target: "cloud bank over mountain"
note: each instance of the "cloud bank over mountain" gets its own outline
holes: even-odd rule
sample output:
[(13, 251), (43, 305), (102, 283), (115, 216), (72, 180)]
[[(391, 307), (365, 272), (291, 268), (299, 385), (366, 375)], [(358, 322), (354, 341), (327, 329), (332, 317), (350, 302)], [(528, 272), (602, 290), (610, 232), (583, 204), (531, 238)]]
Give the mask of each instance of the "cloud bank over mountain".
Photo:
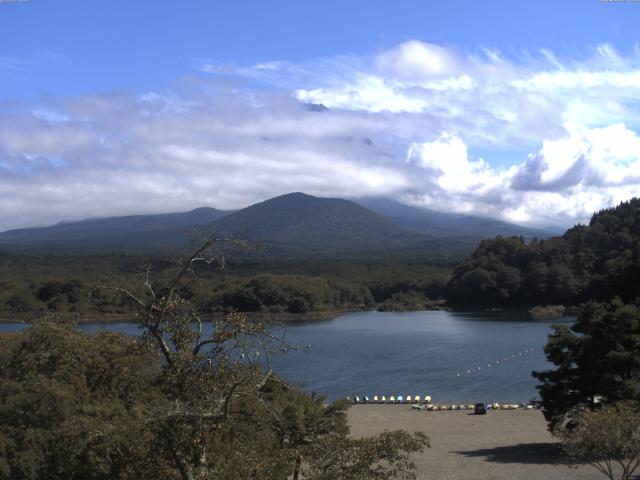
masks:
[[(40, 225), (86, 217), (185, 210), (203, 205), (230, 210), (296, 190), (327, 197), (390, 196), (410, 204), (441, 210), (486, 215), (531, 225), (568, 224), (588, 218), (591, 213), (640, 193), (640, 52), (624, 57), (605, 44), (572, 59), (560, 58), (549, 50), (508, 56), (493, 50), (463, 51), (454, 46), (429, 44), (413, 40), (379, 52), (361, 56), (347, 55), (295, 64), (277, 61), (242, 67), (228, 67), (201, 60), (196, 66), (206, 78), (189, 78), (173, 89), (147, 93), (123, 92), (5, 102), (0, 107), (0, 228)], [(309, 104), (322, 104), (330, 110), (310, 108)]]

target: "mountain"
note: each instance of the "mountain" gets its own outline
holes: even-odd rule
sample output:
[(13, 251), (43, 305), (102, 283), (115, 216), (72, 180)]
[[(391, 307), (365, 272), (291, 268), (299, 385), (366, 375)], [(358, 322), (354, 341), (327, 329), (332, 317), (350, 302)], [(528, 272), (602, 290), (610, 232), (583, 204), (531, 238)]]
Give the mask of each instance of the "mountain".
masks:
[(47, 227), (16, 229), (0, 233), (0, 248), (14, 250), (46, 250), (72, 252), (123, 250), (143, 248), (147, 246), (170, 247), (186, 235), (187, 228), (208, 225), (231, 212), (205, 207), (201, 207), (187, 212), (183, 212), (88, 219), (76, 222), (66, 222)]
[(372, 256), (406, 254), (436, 257), (445, 257), (465, 255), (471, 252), (484, 237), (521, 235), (527, 238), (547, 238), (549, 233), (493, 219), (437, 212), (404, 205), (388, 199), (370, 198), (353, 201), (335, 198), (319, 198), (301, 193), (291, 193), (267, 200), (235, 212), (223, 211), (205, 207), (186, 212), (89, 219), (77, 222), (62, 223), (48, 227), (19, 229), (0, 233), (0, 249), (10, 251), (32, 251), (74, 253), (86, 253), (126, 251), (133, 252), (148, 251), (158, 253), (188, 248), (196, 232), (248, 241), (260, 245), (261, 254), (280, 256)]
[(373, 252), (391, 252), (395, 249), (405, 250), (428, 242), (430, 237), (409, 232), (385, 218), (351, 201), (334, 198), (319, 198), (301, 193), (290, 193), (248, 207), (218, 220), (211, 225), (212, 229), (222, 236), (264, 243), (268, 253), (293, 255), (302, 254), (334, 254)]
[(555, 231), (531, 228), (513, 224), (492, 218), (450, 213), (439, 212), (424, 208), (413, 207), (385, 198), (361, 198), (354, 201), (400, 226), (413, 231), (439, 237), (456, 237), (460, 236), (475, 237), (479, 239), (492, 238), (498, 235), (505, 236), (523, 236), (527, 238), (546, 238), (558, 234)]
[[(171, 252), (189, 248), (194, 232), (203, 230), (207, 235), (247, 241), (257, 246), (261, 255), (288, 257), (323, 256), (323, 257), (416, 255), (442, 258), (469, 254), (477, 245), (479, 239), (444, 239), (409, 230), (376, 213), (351, 201), (334, 198), (319, 198), (301, 193), (290, 193), (256, 204), (235, 212), (228, 212), (207, 208), (196, 209), (190, 212), (159, 215), (144, 215), (87, 220), (55, 225), (50, 227), (13, 230), (0, 234), (0, 250), (75, 253), (120, 252)], [(242, 255), (251, 254), (232, 249), (234, 253)]]

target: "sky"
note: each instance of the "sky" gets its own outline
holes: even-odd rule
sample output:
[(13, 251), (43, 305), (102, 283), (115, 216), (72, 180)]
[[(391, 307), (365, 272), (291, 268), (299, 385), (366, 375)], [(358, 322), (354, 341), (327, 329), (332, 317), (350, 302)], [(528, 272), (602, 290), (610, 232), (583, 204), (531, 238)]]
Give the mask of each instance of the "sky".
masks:
[(639, 194), (640, 181), (640, 2), (587, 0), (515, 2), (489, 0), (407, 1), (346, 0), (127, 2), (0, 0), (0, 230), (104, 216), (189, 210), (204, 205), (233, 210), (294, 190), (325, 197), (385, 196), (413, 206), (492, 217), (524, 225), (566, 227), (589, 220), (591, 214)]

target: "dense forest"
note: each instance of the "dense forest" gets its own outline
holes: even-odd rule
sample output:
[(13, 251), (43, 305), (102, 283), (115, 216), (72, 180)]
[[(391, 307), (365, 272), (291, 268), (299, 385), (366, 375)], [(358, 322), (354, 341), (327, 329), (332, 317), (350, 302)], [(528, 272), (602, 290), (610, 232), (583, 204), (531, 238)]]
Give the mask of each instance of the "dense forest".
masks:
[(563, 236), (527, 242), (522, 237), (498, 238), (483, 241), (475, 252), (455, 269), (447, 286), (446, 298), (449, 304), (455, 306), (489, 306), (494, 307), (555, 304), (576, 305), (591, 299), (608, 300), (615, 296), (628, 301), (640, 296), (640, 199), (636, 198), (612, 208), (595, 213), (588, 225), (578, 225), (568, 230)]
[[(242, 261), (228, 263), (223, 270), (216, 266), (201, 266), (181, 287), (181, 294), (195, 303), (199, 311), (205, 314), (213, 314), (240, 311), (251, 313), (277, 314), (294, 318), (310, 315), (329, 315), (349, 309), (408, 310), (441, 306), (444, 287), (453, 267), (446, 264), (438, 265), (418, 260), (413, 261), (385, 259), (377, 261), (351, 260)], [(0, 317), (9, 320), (30, 320), (44, 313), (73, 313), (84, 319), (107, 321), (131, 314), (130, 305), (112, 294), (114, 287), (136, 289), (148, 281), (159, 286), (175, 269), (178, 262), (170, 257), (139, 256), (118, 254), (84, 256), (0, 254)]]

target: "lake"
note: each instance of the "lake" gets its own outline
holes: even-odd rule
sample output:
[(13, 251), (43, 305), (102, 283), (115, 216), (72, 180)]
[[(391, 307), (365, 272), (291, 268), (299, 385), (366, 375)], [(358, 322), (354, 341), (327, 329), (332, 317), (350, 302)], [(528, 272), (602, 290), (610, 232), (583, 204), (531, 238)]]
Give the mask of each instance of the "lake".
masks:
[[(347, 313), (329, 321), (291, 324), (275, 330), (278, 335), (283, 335), (288, 342), (310, 348), (280, 354), (272, 358), (272, 366), (277, 373), (307, 390), (325, 395), (331, 400), (345, 396), (402, 395), (431, 395), (434, 402), (500, 402), (517, 403), (537, 396), (536, 380), (531, 377), (531, 371), (551, 368), (545, 359), (543, 349), (553, 321), (528, 321), (519, 312), (493, 312), (471, 313), (427, 311), (397, 313), (364, 311)], [(135, 324), (82, 324), (80, 330), (94, 332), (104, 328), (134, 335), (139, 332)], [(15, 324), (0, 324), (0, 331), (21, 328)]]

